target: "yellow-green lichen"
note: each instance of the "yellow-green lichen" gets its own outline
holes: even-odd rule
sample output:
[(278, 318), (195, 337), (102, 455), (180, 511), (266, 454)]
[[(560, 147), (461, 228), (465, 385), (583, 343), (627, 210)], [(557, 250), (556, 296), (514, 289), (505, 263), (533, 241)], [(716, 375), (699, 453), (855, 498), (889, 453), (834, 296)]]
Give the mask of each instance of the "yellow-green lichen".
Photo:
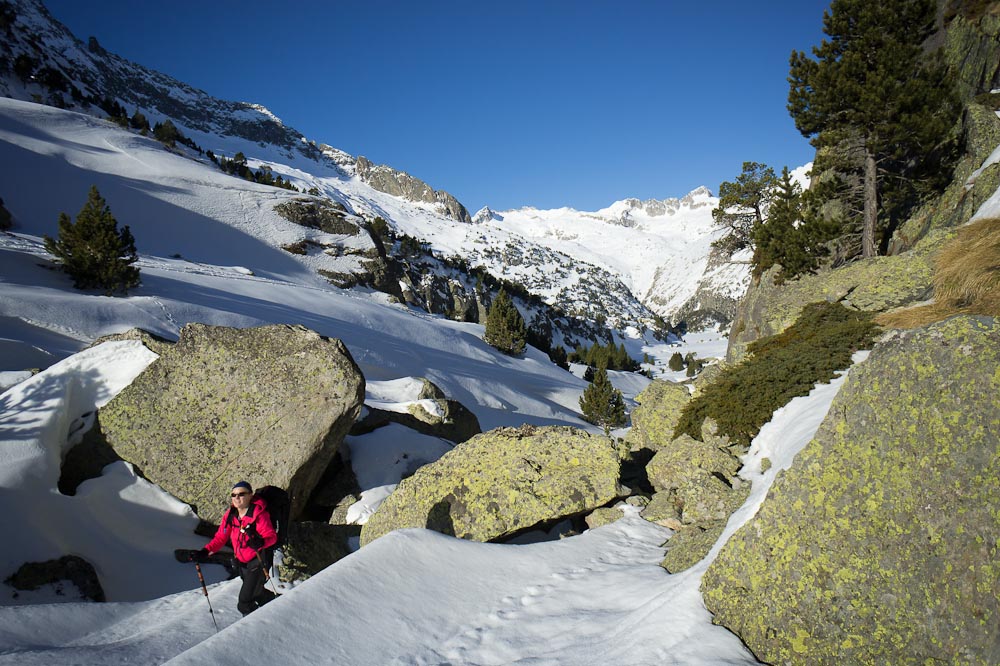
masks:
[[(994, 426), (1000, 413), (1000, 395), (993, 377), (1000, 360), (1000, 329), (994, 320), (960, 317), (922, 329), (888, 337), (848, 378), (815, 439), (799, 455), (793, 468), (782, 475), (756, 517), (731, 539), (703, 578), (703, 598), (717, 621), (738, 633), (759, 658), (771, 663), (805, 663), (797, 650), (807, 647), (807, 662), (912, 663), (928, 660), (988, 664), (995, 639), (982, 631), (980, 619), (1000, 613), (995, 552), (1000, 532), (1000, 436)], [(874, 378), (895, 391), (871, 392)]]

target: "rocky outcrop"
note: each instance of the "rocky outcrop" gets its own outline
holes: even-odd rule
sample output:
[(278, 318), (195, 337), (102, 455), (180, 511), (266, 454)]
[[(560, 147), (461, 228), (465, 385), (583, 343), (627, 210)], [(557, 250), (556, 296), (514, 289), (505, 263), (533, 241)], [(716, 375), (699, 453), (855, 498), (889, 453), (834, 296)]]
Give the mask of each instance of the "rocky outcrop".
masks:
[(751, 269), (748, 261), (734, 259), (732, 253), (713, 246), (710, 252), (704, 272), (692, 296), (676, 310), (670, 319), (677, 325), (683, 323), (688, 330), (702, 330), (717, 326), (724, 330), (728, 328), (736, 315), (739, 303), (749, 284)]
[(287, 543), (281, 547), (283, 557), (278, 567), (279, 576), (282, 581), (293, 582), (304, 580), (318, 573), (330, 565), (349, 554), (348, 538), (357, 536), (360, 528), (353, 526), (345, 526), (316, 522), (297, 522), (290, 525)]
[(301, 198), (275, 205), (274, 210), (284, 218), (301, 226), (322, 231), (330, 234), (355, 236), (360, 233), (360, 227), (355, 223), (347, 219), (347, 210), (343, 205), (325, 199), (313, 198)]
[(780, 474), (760, 511), (729, 540), (703, 578), (703, 596), (716, 621), (738, 634), (760, 659), (769, 663), (997, 663), (1000, 658), (1000, 638), (994, 627), (1000, 615), (998, 548), (1000, 537), (1000, 360), (1000, 324), (993, 319), (962, 316), (911, 331), (891, 334), (850, 374), (813, 441), (797, 457), (794, 467)]
[(351, 432), (361, 434), (392, 422), (398, 423), (423, 434), (441, 438), (456, 443), (461, 443), (480, 433), (481, 429), (477, 417), (458, 401), (447, 399), (425, 399), (409, 403), (406, 413), (378, 409), (369, 407), (363, 420), (358, 423)]
[(286, 488), (290, 492), (293, 518), (299, 513), (360, 410), (364, 396), (364, 379), (343, 343), (298, 326), (275, 325), (244, 329), (189, 324), (182, 329), (179, 340), (98, 413), (103, 437), (121, 458), (134, 464), (145, 477), (194, 507), (206, 518), (215, 520), (234, 481), (244, 478), (255, 486), (271, 484)]
[(641, 514), (644, 518), (678, 531), (667, 543), (668, 554), (662, 565), (673, 573), (681, 570), (702, 559), (708, 552), (714, 542), (713, 535), (717, 538), (730, 515), (743, 504), (749, 494), (750, 486), (736, 475), (742, 465), (728, 439), (717, 434), (715, 423), (708, 418), (702, 430), (702, 442), (684, 434), (656, 453), (646, 466), (647, 476), (656, 492)]
[(655, 380), (635, 398), (640, 405), (631, 411), (632, 426), (627, 435), (626, 440), (631, 450), (647, 449), (656, 451), (669, 445), (674, 438), (674, 433), (682, 410), (692, 397), (686, 385), (667, 381)]
[(610, 439), (568, 427), (523, 428), (500, 428), (476, 436), (447, 453), (437, 461), (419, 468), (413, 476), (403, 480), (365, 525), (362, 532), (363, 545), (393, 530), (408, 527), (421, 527), (476, 541), (498, 540), (542, 523), (584, 514), (625, 494), (619, 483), (620, 461), (618, 452)]
[(726, 361), (736, 363), (745, 356), (747, 346), (755, 340), (780, 333), (795, 322), (807, 304), (821, 301), (840, 302), (858, 310), (880, 312), (925, 300), (931, 295), (933, 276), (933, 254), (951, 235), (946, 231), (938, 231), (931, 234), (912, 251), (901, 255), (877, 257), (858, 261), (827, 273), (805, 276), (779, 286), (773, 281), (778, 268), (773, 267), (767, 271), (752, 285), (741, 303), (730, 334)]
[(174, 342), (172, 341), (139, 328), (133, 328), (124, 332), (102, 336), (94, 340), (87, 348), (92, 348), (109, 341), (138, 340), (148, 349), (159, 355), (163, 354), (173, 346)]
[(447, 216), (465, 223), (472, 223), (472, 219), (467, 210), (460, 202), (447, 192), (434, 190), (426, 183), (406, 173), (384, 165), (374, 165), (362, 155), (356, 159), (356, 172), (360, 179), (376, 190), (412, 201), (437, 204)]
[(53, 585), (59, 594), (65, 593), (62, 585), (63, 581), (73, 584), (78, 591), (81, 599), (101, 602), (105, 602), (105, 594), (93, 565), (79, 556), (69, 555), (57, 559), (40, 562), (31, 562), (23, 564), (18, 570), (3, 582), (17, 590), (26, 591), (36, 590), (46, 585)]
[(0, 199), (0, 232), (7, 231), (13, 227), (13, 219), (11, 214), (4, 205), (2, 197)]
[(405, 302), (432, 313), (445, 315), (452, 320), (474, 322), (485, 321), (486, 309), (473, 289), (468, 288), (452, 275), (435, 273), (433, 268), (425, 264), (414, 262), (405, 262), (399, 282), (402, 297)]
[(960, 226), (968, 221), (979, 208), (1000, 187), (1000, 163), (982, 167), (1000, 142), (1000, 121), (995, 112), (995, 103), (988, 105), (974, 103), (967, 105), (962, 120), (962, 141), (964, 149), (961, 158), (954, 167), (952, 182), (941, 195), (923, 206), (896, 230), (889, 245), (888, 254), (897, 254), (915, 247), (917, 243), (932, 231)]
[(671, 499), (676, 512), (675, 517), (684, 525), (694, 525), (725, 519), (745, 501), (749, 486), (735, 475), (741, 465), (738, 459), (709, 443), (698, 441), (687, 435), (681, 435), (670, 446), (660, 450), (646, 467), (651, 483), (658, 493), (667, 493)]

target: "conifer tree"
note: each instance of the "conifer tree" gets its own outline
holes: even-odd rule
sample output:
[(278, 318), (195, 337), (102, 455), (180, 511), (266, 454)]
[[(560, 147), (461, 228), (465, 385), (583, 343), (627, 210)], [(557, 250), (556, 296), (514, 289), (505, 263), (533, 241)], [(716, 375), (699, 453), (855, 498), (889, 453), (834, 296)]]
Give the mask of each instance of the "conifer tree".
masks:
[(801, 225), (801, 188), (792, 179), (786, 166), (772, 196), (766, 222), (758, 227), (754, 235), (753, 275), (758, 276), (775, 264), (781, 265), (781, 271), (776, 280), (779, 283), (815, 268), (823, 250), (821, 245), (824, 238), (814, 236), (817, 225)]
[(586, 421), (603, 427), (606, 435), (610, 433), (611, 428), (622, 427), (625, 423), (625, 405), (622, 393), (611, 384), (605, 368), (599, 366), (594, 375), (593, 381), (585, 390), (579, 401), (583, 417)]
[(670, 358), (668, 364), (669, 369), (676, 372), (684, 369), (684, 360), (680, 352), (675, 352)]
[(507, 355), (518, 355), (524, 352), (526, 345), (526, 330), (523, 318), (505, 290), (501, 288), (488, 313), (485, 325), (484, 341)]
[(730, 232), (712, 244), (731, 253), (749, 247), (752, 242), (754, 231), (763, 223), (763, 209), (769, 200), (771, 191), (777, 183), (773, 169), (765, 164), (744, 161), (741, 173), (734, 182), (725, 181), (719, 185), (719, 206), (711, 212), (717, 226), (726, 227)]
[[(939, 52), (926, 57), (921, 48), (934, 27), (936, 4), (933, 0), (834, 0), (824, 16), (824, 33), (830, 38), (811, 50), (816, 59), (794, 50), (790, 58), (788, 107), (797, 127), (819, 150), (814, 171), (831, 170), (842, 186), (836, 196), (846, 200), (844, 223), (860, 229), (860, 250), (863, 257), (875, 256), (880, 212), (896, 219), (882, 220), (890, 228), (915, 205), (920, 192), (919, 183), (940, 160), (926, 158), (942, 147), (959, 111), (955, 90)], [(840, 159), (825, 165), (823, 159)], [(849, 167), (855, 172), (842, 177)], [(853, 178), (861, 186), (851, 187)]]
[(118, 229), (116, 220), (96, 187), (91, 186), (87, 200), (74, 223), (66, 213), (60, 213), (58, 240), (44, 235), (45, 248), (62, 264), (63, 270), (73, 278), (75, 287), (79, 289), (99, 288), (104, 290), (106, 295), (111, 295), (119, 290), (127, 294), (127, 290), (139, 284), (139, 269), (133, 266), (138, 257), (133, 237), (128, 226)]
[(177, 141), (181, 136), (179, 131), (170, 119), (166, 119), (162, 123), (158, 123), (154, 126), (153, 131), (154, 137), (163, 144), (169, 147), (175, 147)]
[(134, 129), (139, 130), (143, 132), (147, 132), (151, 129), (147, 118), (137, 109), (129, 121), (130, 126)]

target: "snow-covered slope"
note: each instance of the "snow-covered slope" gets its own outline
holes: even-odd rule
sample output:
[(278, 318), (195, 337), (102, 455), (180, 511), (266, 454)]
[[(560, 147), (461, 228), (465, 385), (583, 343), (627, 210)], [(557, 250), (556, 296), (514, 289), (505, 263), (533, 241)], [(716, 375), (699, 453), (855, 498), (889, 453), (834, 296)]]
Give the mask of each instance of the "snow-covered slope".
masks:
[(649, 200), (625, 199), (595, 212), (582, 212), (567, 208), (546, 211), (529, 208), (500, 212), (478, 213), (475, 219), (483, 226), (512, 231), (543, 246), (578, 258), (620, 276), (624, 284), (648, 307), (660, 314), (668, 317), (679, 309), (693, 294), (706, 269), (712, 241), (718, 238), (720, 231), (713, 223), (711, 212), (719, 203), (707, 188), (701, 187), (679, 199)]
[[(0, 395), (0, 529), (17, 536), (0, 557), (0, 574), (26, 559), (76, 552), (93, 561), (110, 599), (105, 604), (75, 602), (73, 586), (0, 596), (0, 664), (124, 664), (128, 663), (245, 664), (247, 654), (272, 663), (404, 664), (686, 664), (757, 663), (734, 635), (712, 623), (697, 588), (713, 554), (686, 572), (669, 576), (658, 564), (671, 531), (643, 520), (628, 506), (619, 522), (560, 541), (527, 545), (477, 544), (423, 530), (406, 530), (388, 536), (343, 559), (241, 621), (235, 609), (239, 581), (222, 582), (222, 568), (206, 565), (210, 598), (204, 599), (192, 568), (170, 558), (170, 547), (198, 545), (189, 531), (196, 521), (189, 509), (139, 477), (123, 461), (108, 466), (101, 477), (86, 482), (72, 498), (55, 490), (60, 454), (96, 407), (105, 403), (156, 356), (135, 342), (108, 342), (64, 361)], [(781, 409), (756, 438), (747, 457), (745, 477), (754, 485), (747, 503), (731, 518), (723, 540), (754, 515), (775, 479), (813, 435), (843, 381), (842, 377)], [(451, 373), (483, 378), (504, 372), (485, 359), (452, 360)], [(94, 315), (80, 295), (65, 295), (64, 316), (83, 320)], [(367, 339), (389, 360), (406, 354), (372, 328)], [(391, 400), (402, 381), (382, 383), (371, 399)], [(458, 341), (463, 333), (446, 326), (439, 333)], [(24, 264), (4, 277), (32, 271)], [(193, 273), (195, 285), (211, 278)], [(259, 295), (265, 298), (270, 286), (261, 283)], [(761, 472), (765, 457), (774, 464)], [(343, 310), (360, 304), (343, 301)]]
[[(17, 0), (9, 5), (13, 14), (5, 39), (0, 44), (0, 57), (21, 64), (0, 75), (0, 94), (27, 101), (34, 100), (103, 117), (115, 107), (129, 117), (138, 110), (153, 124), (170, 119), (200, 150), (229, 158), (242, 151), (253, 169), (267, 167), (304, 191), (313, 190), (345, 206), (349, 213), (368, 220), (382, 216), (399, 232), (429, 243), (437, 255), (461, 257), (470, 266), (481, 266), (494, 276), (518, 283), (563, 312), (593, 318), (599, 313), (613, 326), (650, 326), (655, 312), (669, 320), (693, 297), (708, 266), (709, 244), (713, 237), (710, 213), (715, 201), (703, 187), (680, 199), (640, 201), (628, 198), (597, 212), (520, 210), (501, 213), (478, 224), (468, 224), (468, 214), (458, 201), (407, 174), (354, 157), (328, 145), (307, 139), (260, 105), (226, 101), (105, 51), (95, 39), (84, 45), (49, 15), (39, 0)], [(738, 266), (711, 279), (724, 284), (719, 289), (742, 294), (747, 271)], [(205, 153), (182, 147), (187, 156), (208, 163)]]

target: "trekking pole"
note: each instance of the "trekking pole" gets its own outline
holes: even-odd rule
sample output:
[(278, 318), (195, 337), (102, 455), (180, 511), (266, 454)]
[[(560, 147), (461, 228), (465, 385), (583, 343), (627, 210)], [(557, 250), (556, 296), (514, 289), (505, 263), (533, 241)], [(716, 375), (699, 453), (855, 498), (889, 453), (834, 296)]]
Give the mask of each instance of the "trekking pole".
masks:
[(260, 564), (265, 577), (265, 581), (271, 583), (272, 589), (276, 597), (281, 595), (277, 590), (276, 585), (273, 581), (270, 575), (269, 568), (265, 564), (261, 556), (259, 551), (257, 551), (256, 555)]
[(199, 563), (196, 561), (194, 562), (198, 577), (205, 597), (209, 607), (209, 611), (212, 617), (216, 632), (218, 633), (219, 629), (209, 597), (206, 584)]

